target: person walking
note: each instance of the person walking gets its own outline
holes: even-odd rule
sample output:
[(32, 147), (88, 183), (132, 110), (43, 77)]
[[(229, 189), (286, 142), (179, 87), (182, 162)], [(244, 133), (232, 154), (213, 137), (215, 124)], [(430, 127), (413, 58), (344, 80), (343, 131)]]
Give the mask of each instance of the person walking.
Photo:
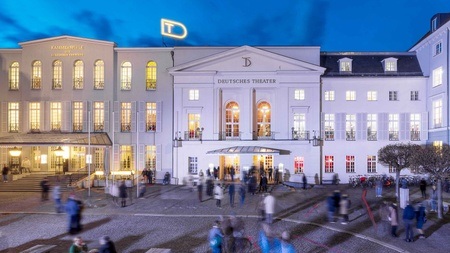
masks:
[(273, 182), (273, 171), (272, 167), (269, 167), (268, 170), (268, 180), (271, 182)]
[(331, 193), (327, 198), (328, 216), (328, 221), (331, 223), (335, 223), (335, 217), (334, 219), (335, 209), (335, 204), (334, 197)]
[(230, 206), (233, 207), (234, 207), (235, 191), (235, 185), (233, 181), (229, 184), (228, 190), (230, 202)]
[(413, 242), (414, 240), (413, 241), (414, 234), (412, 226), (413, 225), (413, 221), (416, 216), (415, 211), (411, 204), (409, 203), (408, 202), (403, 212), (403, 220), (405, 228), (405, 235), (406, 233), (405, 240), (407, 242)]
[(376, 197), (382, 197), (383, 184), (383, 180), (382, 182), (381, 178), (377, 178), (375, 182), (376, 190)]
[(389, 205), (389, 218), (391, 225), (391, 236), (395, 237), (399, 237), (397, 236), (398, 220), (398, 211), (397, 204), (395, 203), (391, 203), (393, 204)]
[(424, 198), (426, 198), (426, 191), (427, 183), (425, 179), (423, 178), (422, 178), (419, 184), (419, 187), (421, 192), (422, 198), (426, 199)]
[(71, 194), (68, 199), (65, 206), (65, 210), (68, 215), (68, 231), (70, 234), (74, 234), (80, 231), (79, 217), (81, 212), (80, 207), (78, 203), (74, 194)]
[(343, 194), (339, 204), (339, 212), (342, 217), (342, 221), (341, 224), (348, 224), (349, 220), (349, 209), (351, 205), (351, 202), (347, 194)]
[(8, 181), (9, 168), (5, 163), (2, 170), (3, 182), (5, 183), (9, 182)]
[(260, 183), (261, 186), (260, 191), (265, 192), (267, 192), (268, 188), (268, 180), (266, 176), (264, 175), (262, 175)]
[(273, 217), (275, 210), (275, 197), (270, 193), (268, 193), (264, 199), (265, 213), (266, 217), (266, 221), (268, 224), (272, 224), (273, 222)]
[(245, 183), (241, 183), (239, 188), (240, 202), (240, 207), (243, 207), (246, 195), (246, 188)]
[(341, 194), (339, 190), (335, 190), (333, 194), (334, 206), (335, 213), (334, 216), (337, 217), (338, 217), (340, 209), (340, 206)]
[(216, 221), (211, 229), (210, 229), (208, 238), (209, 240), (210, 247), (212, 251), (212, 253), (222, 253), (222, 243), (224, 235), (223, 234), (220, 228), (220, 226), (219, 221)]
[(44, 201), (48, 200), (48, 193), (50, 189), (50, 185), (47, 177), (44, 177), (40, 184), (41, 188), (41, 200)]
[(379, 227), (381, 231), (380, 231), (382, 235), (387, 234), (389, 230), (390, 226), (390, 213), (389, 208), (390, 204), (386, 201), (383, 201), (380, 206), (379, 211), (380, 225)]
[(419, 238), (425, 238), (425, 236), (423, 230), (423, 226), (426, 221), (426, 214), (425, 207), (421, 201), (418, 205), (418, 207), (416, 213), (416, 228), (419, 234)]
[(76, 236), (73, 240), (73, 243), (69, 249), (69, 253), (86, 253), (88, 252), (88, 248), (86, 244), (83, 241), (80, 236)]
[(430, 195), (431, 208), (430, 212), (437, 212), (437, 207), (438, 193), (436, 187), (436, 185), (433, 185), (432, 188)]
[(214, 197), (216, 200), (216, 206), (219, 208), (221, 208), (221, 201), (223, 198), (223, 190), (220, 184), (219, 182), (218, 185), (217, 183), (214, 189)]
[(55, 205), (55, 209), (57, 213), (61, 213), (63, 210), (61, 200), (62, 193), (61, 192), (61, 188), (59, 184), (56, 184), (53, 189), (52, 194), (53, 200), (54, 198)]
[(199, 202), (202, 202), (203, 188), (203, 175), (201, 178), (200, 176), (198, 182), (197, 186), (198, 196)]
[(127, 188), (125, 184), (125, 180), (122, 180), (122, 181), (119, 187), (119, 197), (121, 200), (121, 207), (125, 207), (126, 205), (127, 192)]
[(234, 167), (232, 166), (230, 169), (230, 173), (231, 181), (234, 182), (235, 172), (236, 172)]
[(304, 190), (308, 189), (307, 188), (307, 179), (305, 174), (303, 174), (302, 179), (302, 181), (303, 185), (302, 185)]
[(111, 241), (109, 236), (102, 236), (99, 240), (100, 245), (101, 245), (98, 252), (101, 253), (117, 253), (117, 251), (115, 247), (115, 244)]
[(296, 252), (295, 248), (291, 242), (290, 244), (290, 236), (289, 232), (285, 231), (283, 231), (281, 237), (281, 251), (279, 252), (286, 253), (294, 253)]
[(22, 172), (31, 173), (31, 169), (30, 171), (31, 166), (31, 162), (28, 157), (25, 157), (22, 162), (21, 168), (22, 166)]

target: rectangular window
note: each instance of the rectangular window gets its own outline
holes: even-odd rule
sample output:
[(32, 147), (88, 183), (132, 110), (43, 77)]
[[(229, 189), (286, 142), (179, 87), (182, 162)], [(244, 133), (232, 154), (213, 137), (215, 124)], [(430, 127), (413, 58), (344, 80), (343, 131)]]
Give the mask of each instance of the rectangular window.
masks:
[(298, 89), (294, 91), (294, 99), (297, 100), (305, 100), (305, 91), (302, 89)]
[(389, 169), (388, 167), (389, 173), (396, 173), (396, 168), (390, 165), (389, 164)]
[(396, 91), (389, 91), (389, 101), (398, 101), (398, 92)]
[(120, 148), (120, 169), (123, 170), (127, 171), (134, 170), (134, 156), (133, 147), (129, 145), (121, 145)]
[(377, 114), (367, 114), (367, 140), (370, 141), (376, 141), (377, 139)]
[(442, 148), (443, 145), (443, 141), (433, 141), (433, 146), (435, 147)]
[(346, 158), (346, 173), (354, 173), (355, 171), (355, 156), (347, 155)]
[(189, 174), (197, 174), (198, 172), (198, 157), (188, 157), (189, 169)]
[(309, 139), (308, 133), (306, 130), (306, 114), (302, 113), (294, 113), (293, 130), (293, 139), (300, 140), (305, 140)]
[(396, 61), (386, 61), (385, 64), (385, 71), (387, 72), (391, 72), (395, 71), (393, 72), (397, 71), (397, 66)]
[(356, 136), (356, 115), (354, 114), (347, 114), (346, 117), (346, 123), (345, 121), (346, 127), (346, 140), (349, 141), (354, 141)]
[(156, 114), (157, 112), (156, 103), (152, 102), (147, 102), (146, 105), (146, 130), (147, 132), (151, 132), (156, 131)]
[(200, 114), (188, 114), (188, 129), (187, 138), (184, 139), (200, 139), (201, 137), (201, 132), (202, 130), (200, 128)]
[(60, 131), (61, 129), (62, 119), (62, 106), (60, 102), (51, 102), (50, 105), (50, 126), (52, 131)]
[(349, 101), (355, 101), (356, 99), (356, 91), (346, 91), (346, 100)]
[(351, 62), (347, 61), (340, 61), (340, 72), (348, 72), (352, 71), (352, 70)]
[(374, 156), (368, 155), (367, 158), (367, 173), (374, 173), (378, 172), (375, 170), (377, 169), (376, 166), (376, 156)]
[(375, 91), (368, 91), (367, 94), (367, 100), (370, 101), (376, 101), (377, 99), (377, 92)]
[(325, 101), (334, 101), (335, 99), (335, 92), (333, 91), (325, 91)]
[(83, 102), (73, 102), (72, 111), (73, 119), (73, 132), (83, 132)]
[(442, 99), (439, 99), (432, 102), (433, 114), (433, 124), (434, 128), (437, 128), (442, 127)]
[(15, 133), (19, 132), (19, 124), (20, 120), (19, 115), (20, 110), (18, 102), (9, 102), (8, 105), (8, 132)]
[(333, 173), (334, 171), (334, 156), (325, 156), (325, 173)]
[(389, 128), (389, 140), (392, 141), (398, 141), (399, 139), (399, 114), (389, 114), (389, 120), (388, 124)]
[(294, 173), (297, 174), (304, 173), (304, 157), (302, 157), (296, 156), (294, 159)]
[(145, 168), (149, 168), (153, 170), (157, 169), (156, 168), (156, 146), (152, 145), (148, 145), (150, 146), (146, 146), (145, 161)]
[(434, 56), (439, 55), (442, 51), (442, 42), (439, 42), (435, 44), (434, 52)]
[(94, 115), (93, 119), (94, 125), (94, 132), (103, 132), (104, 130), (104, 102), (94, 102)]
[(38, 102), (33, 102), (29, 103), (29, 110), (30, 116), (29, 114), (30, 120), (30, 128), (31, 132), (39, 132), (40, 130), (40, 103)]
[(193, 90), (189, 90), (189, 100), (194, 101), (200, 100), (199, 99), (199, 90), (197, 89), (191, 89)]
[(131, 116), (132, 112), (131, 103), (129, 102), (124, 102), (122, 103), (121, 104), (121, 132), (130, 132), (131, 130)]
[(419, 91), (411, 91), (411, 101), (418, 101), (419, 99)]
[(434, 69), (432, 73), (432, 87), (435, 87), (441, 85), (443, 80), (442, 81), (443, 72), (443, 68), (441, 67)]
[(325, 114), (324, 131), (325, 129), (325, 140), (331, 141), (334, 140), (335, 122), (335, 115), (333, 114)]
[(420, 132), (421, 118), (419, 113), (415, 114), (413, 113), (411, 114), (410, 115), (410, 127), (411, 141), (420, 141)]

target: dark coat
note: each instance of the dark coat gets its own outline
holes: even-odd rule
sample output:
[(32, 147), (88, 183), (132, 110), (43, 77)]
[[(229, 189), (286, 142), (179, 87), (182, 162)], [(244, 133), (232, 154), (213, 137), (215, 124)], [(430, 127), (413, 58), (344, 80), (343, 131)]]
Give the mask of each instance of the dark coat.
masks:
[(122, 198), (127, 198), (127, 188), (125, 184), (121, 184), (119, 187), (119, 197)]
[(113, 242), (109, 241), (104, 244), (102, 245), (101, 246), (99, 250), (99, 253), (117, 253), (116, 249), (115, 248), (115, 244), (114, 246)]

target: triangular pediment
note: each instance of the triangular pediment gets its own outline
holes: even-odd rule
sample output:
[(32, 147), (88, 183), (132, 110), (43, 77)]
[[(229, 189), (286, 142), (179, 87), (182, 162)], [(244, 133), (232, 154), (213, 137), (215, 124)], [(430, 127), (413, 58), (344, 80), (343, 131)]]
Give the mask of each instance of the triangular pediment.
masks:
[(323, 73), (325, 69), (317, 65), (278, 54), (257, 48), (246, 46), (235, 48), (216, 54), (181, 64), (169, 69), (169, 73), (176, 75), (176, 74), (198, 72), (215, 72), (219, 71), (224, 72), (231, 72), (254, 71), (263, 72), (286, 71), (294, 71), (317, 72)]
[(84, 43), (111, 46), (116, 46), (114, 42), (90, 39), (86, 38), (70, 36), (65, 35), (63, 36), (54, 37), (48, 38), (35, 40), (24, 42), (19, 43), (20, 47), (24, 47), (32, 45), (37, 45), (47, 43), (60, 44), (77, 43), (81, 43), (86, 44)]

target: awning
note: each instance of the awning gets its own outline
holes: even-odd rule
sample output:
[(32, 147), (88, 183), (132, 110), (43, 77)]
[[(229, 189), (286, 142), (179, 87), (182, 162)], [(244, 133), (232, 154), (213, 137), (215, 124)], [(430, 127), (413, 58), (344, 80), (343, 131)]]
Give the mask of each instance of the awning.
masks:
[(255, 154), (259, 155), (270, 154), (289, 155), (291, 152), (288, 150), (284, 150), (280, 149), (263, 147), (259, 146), (236, 146), (232, 147), (220, 149), (208, 151), (207, 154), (230, 154), (228, 155), (235, 154)]
[[(61, 145), (84, 146), (89, 145), (89, 133), (60, 133), (46, 132), (44, 133), (35, 133), (13, 134), (6, 136), (0, 137), (0, 145), (17, 146), (30, 146), (49, 145), (56, 146)], [(90, 145), (95, 146), (111, 146), (112, 143), (107, 133), (90, 133)]]

